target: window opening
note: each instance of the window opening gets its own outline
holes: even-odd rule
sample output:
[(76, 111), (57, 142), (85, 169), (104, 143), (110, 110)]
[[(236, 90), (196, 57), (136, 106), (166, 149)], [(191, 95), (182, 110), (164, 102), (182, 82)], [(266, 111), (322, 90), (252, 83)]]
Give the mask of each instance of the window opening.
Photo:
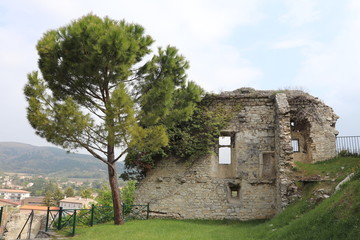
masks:
[(239, 199), (240, 197), (240, 186), (239, 184), (229, 183), (228, 184), (228, 185), (230, 193), (230, 198), (233, 199)]
[(231, 197), (235, 198), (239, 196), (239, 191), (237, 190), (231, 190)]
[(300, 151), (299, 148), (299, 139), (292, 139), (291, 143), (292, 143), (293, 152), (299, 152)]
[(231, 137), (229, 136), (220, 136), (219, 139), (219, 164), (231, 164)]

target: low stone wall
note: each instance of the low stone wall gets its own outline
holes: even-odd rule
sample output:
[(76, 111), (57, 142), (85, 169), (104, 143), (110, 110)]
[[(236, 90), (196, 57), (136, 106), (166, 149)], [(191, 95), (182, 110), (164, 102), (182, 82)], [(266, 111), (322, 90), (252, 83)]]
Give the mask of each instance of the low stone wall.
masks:
[[(26, 221), (29, 216), (29, 214), (21, 213), (16, 213), (11, 215), (6, 224), (7, 233), (6, 231), (4, 234), (4, 240), (12, 240), (16, 239), (24, 225)], [(44, 215), (34, 215), (31, 231), (30, 238), (35, 238), (40, 230), (42, 222), (46, 216)], [(28, 225), (27, 225), (21, 236), (21, 239), (27, 239), (28, 233)]]

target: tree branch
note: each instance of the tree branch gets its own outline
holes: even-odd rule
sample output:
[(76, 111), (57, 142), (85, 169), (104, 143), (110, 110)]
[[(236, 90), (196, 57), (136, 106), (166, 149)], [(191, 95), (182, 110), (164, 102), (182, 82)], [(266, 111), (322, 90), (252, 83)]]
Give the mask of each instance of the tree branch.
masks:
[(85, 149), (92, 155), (96, 158), (101, 161), (107, 165), (113, 170), (115, 170), (112, 164), (103, 158), (92, 149), (96, 149), (94, 147), (84, 143), (77, 138), (76, 136), (73, 136), (69, 138), (73, 140), (71, 141), (78, 144)]
[(114, 162), (117, 162), (124, 154), (128, 152), (128, 148), (126, 149), (120, 154), (119, 155), (119, 156), (114, 159)]
[(90, 153), (96, 158), (108, 165), (113, 170), (115, 170), (113, 165), (104, 159), (89, 147), (88, 145), (78, 142), (78, 143)]

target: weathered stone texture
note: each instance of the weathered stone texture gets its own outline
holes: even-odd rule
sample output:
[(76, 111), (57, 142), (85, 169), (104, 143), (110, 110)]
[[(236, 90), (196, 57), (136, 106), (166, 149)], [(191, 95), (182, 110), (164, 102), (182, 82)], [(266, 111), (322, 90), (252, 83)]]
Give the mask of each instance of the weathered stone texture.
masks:
[(296, 95), (290, 93), (288, 99), (291, 107), (291, 120), (295, 126), (292, 126), (292, 139), (296, 138), (300, 140), (300, 151), (294, 154), (294, 161), (314, 162), (328, 159), (336, 155), (336, 136), (338, 133), (335, 128), (335, 126), (338, 116), (333, 111), (333, 110), (318, 99), (305, 93), (299, 93)]
[[(222, 106), (234, 112), (233, 118), (227, 127), (221, 131), (223, 135), (231, 137), (231, 164), (219, 164), (219, 150), (216, 146), (214, 153), (195, 162), (190, 166), (185, 162), (174, 159), (165, 159), (157, 164), (155, 168), (148, 173), (146, 178), (141, 182), (136, 192), (136, 203), (141, 204), (150, 203), (153, 217), (163, 217), (197, 219), (237, 219), (242, 220), (270, 218), (288, 205), (297, 189), (289, 175), (290, 168), (294, 159), (301, 161), (316, 161), (335, 156), (335, 124), (337, 117), (330, 108), (318, 100), (302, 92), (294, 91), (279, 93), (272, 91), (257, 91), (250, 89), (240, 89), (233, 92), (228, 92), (215, 97), (213, 107)], [(292, 142), (294, 138), (299, 140), (299, 153), (293, 153)]]
[[(275, 212), (274, 193), (274, 184), (260, 184), (257, 182), (251, 183), (245, 180), (238, 178), (217, 178), (211, 168), (213, 164), (218, 164), (216, 155), (197, 162), (191, 167), (187, 167), (185, 163), (178, 163), (173, 159), (169, 159), (164, 163), (158, 165), (155, 170), (151, 171), (144, 182), (141, 183), (136, 194), (137, 203), (142, 204), (150, 203), (152, 216), (179, 218), (220, 219), (239, 219), (244, 220), (258, 218), (267, 218), (273, 216)], [(228, 187), (228, 183), (238, 184), (241, 186), (239, 196), (231, 197)], [(207, 168), (203, 168), (204, 164)]]

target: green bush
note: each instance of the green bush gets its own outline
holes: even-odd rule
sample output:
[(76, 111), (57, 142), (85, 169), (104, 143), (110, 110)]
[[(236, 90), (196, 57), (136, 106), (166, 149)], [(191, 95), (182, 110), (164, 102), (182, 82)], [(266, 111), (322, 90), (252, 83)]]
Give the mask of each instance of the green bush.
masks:
[(360, 154), (356, 153), (352, 153), (347, 150), (341, 150), (338, 155), (341, 157), (360, 157)]

